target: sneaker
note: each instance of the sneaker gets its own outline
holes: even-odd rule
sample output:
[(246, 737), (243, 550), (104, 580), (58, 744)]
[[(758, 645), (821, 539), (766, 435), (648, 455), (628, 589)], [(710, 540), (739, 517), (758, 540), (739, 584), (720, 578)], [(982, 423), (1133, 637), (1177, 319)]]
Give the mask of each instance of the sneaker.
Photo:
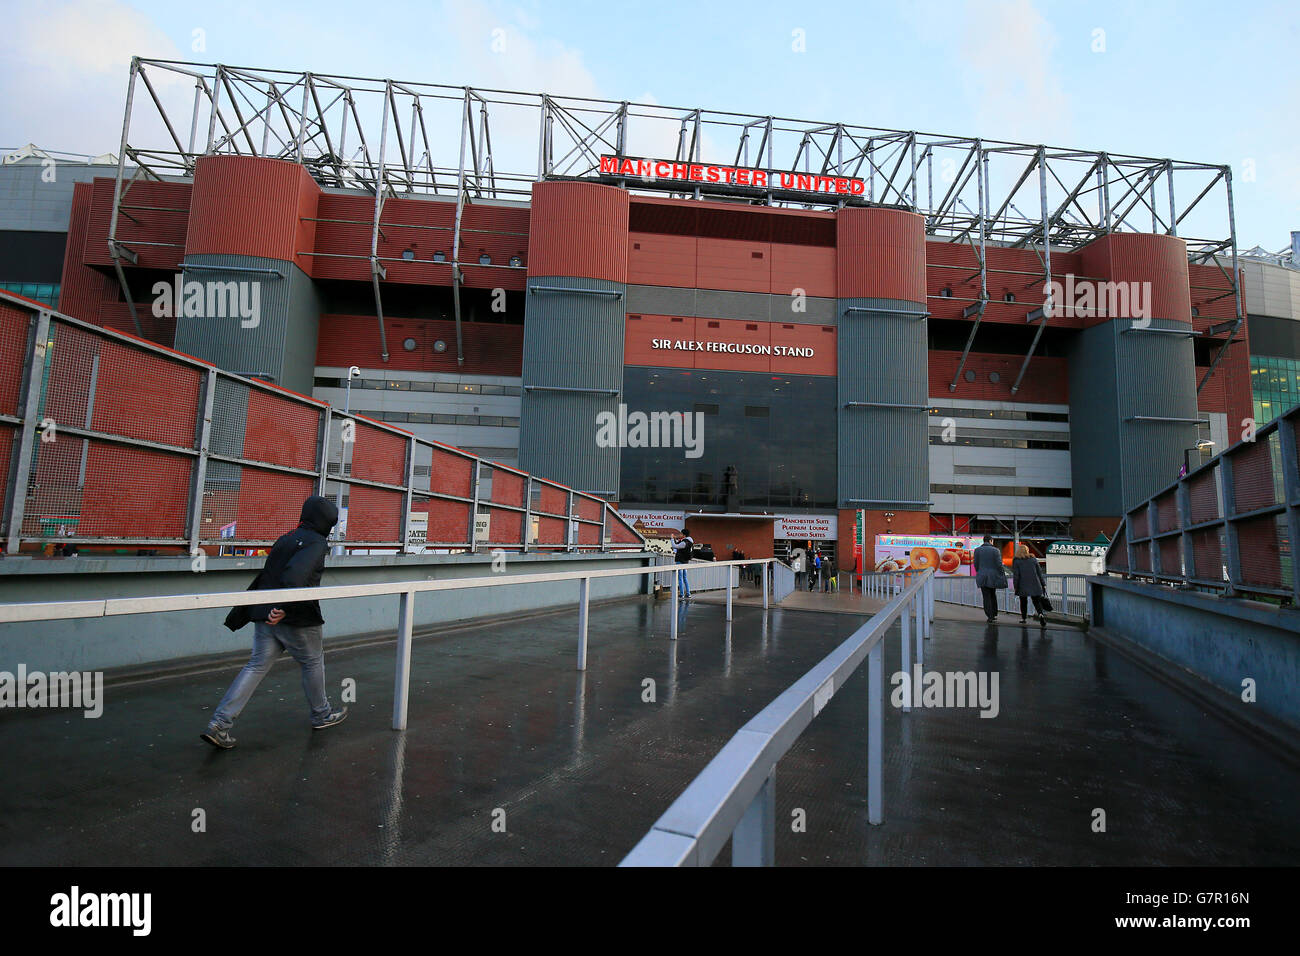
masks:
[(212, 723), (201, 735), (201, 739), (215, 747), (221, 749), (230, 749), (234, 747), (236, 742), (234, 738), (230, 736), (227, 730), (222, 729)]
[(347, 714), (347, 708), (345, 707), (340, 710), (332, 713), (321, 722), (317, 724), (313, 724), (313, 729), (317, 730), (329, 728), (343, 722)]

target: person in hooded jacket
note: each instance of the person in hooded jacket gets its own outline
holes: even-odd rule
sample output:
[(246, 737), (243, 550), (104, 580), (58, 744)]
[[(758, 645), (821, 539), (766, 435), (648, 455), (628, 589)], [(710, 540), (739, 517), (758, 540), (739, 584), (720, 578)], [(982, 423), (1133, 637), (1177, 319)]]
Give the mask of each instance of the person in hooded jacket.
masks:
[[(223, 697), (201, 738), (216, 747), (227, 750), (236, 744), (229, 731), (277, 657), (287, 650), (299, 664), (302, 671), (302, 686), (308, 702), (312, 726), (318, 730), (334, 726), (346, 719), (347, 707), (334, 712), (326, 694), (323, 661), (322, 617), (318, 601), (299, 601), (276, 606), (265, 604), (233, 609), (226, 625), (235, 630), (246, 621), (255, 622), (252, 655)], [(313, 495), (304, 502), (298, 527), (278, 538), (250, 590), (318, 587), (328, 551), (328, 535), (338, 519), (338, 508), (327, 498)]]

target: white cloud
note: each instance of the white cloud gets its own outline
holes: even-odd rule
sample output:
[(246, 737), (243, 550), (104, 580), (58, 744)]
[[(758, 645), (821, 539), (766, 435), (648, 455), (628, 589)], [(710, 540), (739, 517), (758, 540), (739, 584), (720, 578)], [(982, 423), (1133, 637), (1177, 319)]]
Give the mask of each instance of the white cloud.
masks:
[(117, 151), (131, 55), (182, 59), (174, 43), (148, 16), (118, 0), (54, 0), (46, 3), (17, 6), (7, 16), (6, 30), (0, 34), (0, 89), (6, 90), (0, 120), (0, 145), (17, 146), (30, 141), (48, 149), (92, 153)]

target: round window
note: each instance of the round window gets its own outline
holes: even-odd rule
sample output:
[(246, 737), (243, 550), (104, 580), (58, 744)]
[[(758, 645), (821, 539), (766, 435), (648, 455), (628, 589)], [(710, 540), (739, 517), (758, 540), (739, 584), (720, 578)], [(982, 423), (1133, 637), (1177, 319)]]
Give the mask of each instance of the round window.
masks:
[(974, 382), (976, 379), (976, 373), (972, 370), (967, 370), (964, 375), (965, 380), (969, 382)]
[(1000, 374), (995, 371), (989, 373), (989, 382), (996, 383), (1000, 382)]
[(445, 341), (441, 340), (436, 340), (433, 347), (435, 352), (441, 353), (446, 351), (447, 346)]
[(408, 336), (403, 343), (403, 348), (407, 351), (414, 351), (417, 346), (417, 340)]

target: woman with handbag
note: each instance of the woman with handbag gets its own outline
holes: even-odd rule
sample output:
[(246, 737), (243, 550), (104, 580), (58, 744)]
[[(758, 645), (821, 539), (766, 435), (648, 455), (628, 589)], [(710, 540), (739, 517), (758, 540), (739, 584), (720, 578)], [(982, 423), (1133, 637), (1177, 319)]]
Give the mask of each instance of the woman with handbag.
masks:
[(1026, 544), (1020, 543), (1016, 550), (1016, 555), (1012, 564), (1012, 577), (1015, 592), (1019, 598), (1021, 613), (1021, 622), (1026, 624), (1027, 618), (1028, 602), (1032, 597), (1038, 622), (1045, 627), (1047, 622), (1044, 611), (1045, 600), (1045, 581), (1041, 567), (1037, 559), (1031, 555)]

